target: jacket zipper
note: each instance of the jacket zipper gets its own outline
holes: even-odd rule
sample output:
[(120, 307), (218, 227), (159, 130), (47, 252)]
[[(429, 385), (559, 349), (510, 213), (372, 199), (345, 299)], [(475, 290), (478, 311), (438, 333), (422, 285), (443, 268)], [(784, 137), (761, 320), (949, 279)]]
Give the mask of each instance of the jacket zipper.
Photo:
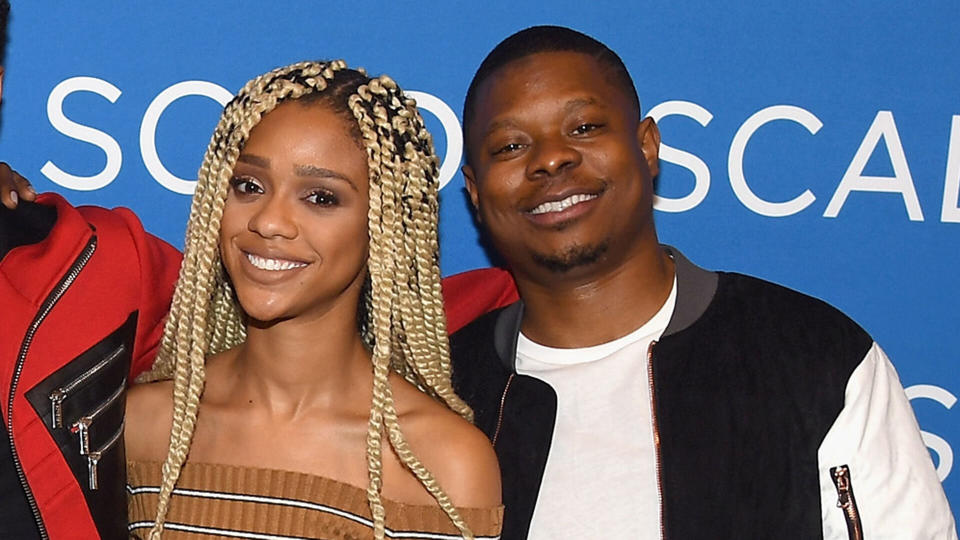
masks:
[(105, 367), (125, 350), (125, 345), (121, 344), (118, 348), (91, 368), (69, 383), (51, 392), (49, 398), (51, 404), (52, 424), (53, 428), (61, 428), (63, 423), (62, 416), (62, 403), (68, 397), (71, 392)]
[(843, 509), (850, 540), (864, 540), (862, 526), (856, 501), (853, 490), (850, 472), (847, 464), (829, 469), (837, 491), (838, 497), (837, 507)]
[(103, 455), (111, 449), (116, 444), (124, 430), (124, 423), (122, 422), (120, 427), (117, 431), (101, 448), (93, 452), (86, 453), (88, 468), (88, 485), (90, 490), (97, 490), (99, 486), (98, 479), (98, 464)]
[(498, 414), (498, 418), (494, 435), (492, 439), (492, 445), (495, 446), (497, 442), (501, 428), (503, 419), (505, 403), (505, 398), (516, 373), (511, 373), (508, 379), (502, 394)]
[(22, 343), (15, 367), (8, 398), (7, 418), (8, 430), (8, 440), (17, 474), (42, 539), (48, 540), (49, 536), (40, 514), (36, 500), (28, 483), (15, 444), (14, 436), (13, 409), (16, 390), (27, 354), (36, 332), (55, 305), (66, 292), (93, 255), (97, 242), (97, 237), (92, 235), (81, 253), (71, 266), (68, 272), (44, 301), (34, 319), (29, 327)]
[(648, 348), (648, 381), (650, 393), (651, 411), (651, 420), (655, 451), (655, 460), (658, 504), (660, 528), (660, 540), (666, 540), (664, 517), (663, 490), (662, 485), (662, 470), (661, 457), (660, 438), (657, 415), (657, 409), (656, 394), (654, 384), (653, 359), (653, 351), (657, 341), (652, 341)]
[(81, 417), (71, 426), (70, 431), (78, 435), (79, 443), (79, 451), (81, 455), (87, 455), (89, 452), (89, 429), (95, 419), (122, 395), (124, 389), (126, 384), (126, 378), (125, 376), (119, 387), (92, 412), (87, 415)]

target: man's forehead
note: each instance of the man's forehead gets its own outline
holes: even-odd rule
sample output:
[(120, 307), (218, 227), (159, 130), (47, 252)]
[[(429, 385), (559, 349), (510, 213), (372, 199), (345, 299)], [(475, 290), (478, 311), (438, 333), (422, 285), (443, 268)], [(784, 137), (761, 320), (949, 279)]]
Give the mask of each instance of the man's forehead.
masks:
[(497, 68), (481, 85), (480, 90), (494, 91), (504, 84), (531, 83), (538, 79), (563, 78), (569, 78), (571, 74), (579, 73), (583, 74), (603, 71), (604, 67), (601, 62), (591, 55), (576, 51), (544, 51), (529, 54), (513, 60)]
[(498, 69), (479, 85), (477, 95), (477, 112), (489, 121), (509, 108), (523, 108), (527, 102), (549, 102), (566, 111), (621, 97), (622, 93), (609, 77), (604, 66), (591, 55), (570, 51), (536, 53), (514, 60)]

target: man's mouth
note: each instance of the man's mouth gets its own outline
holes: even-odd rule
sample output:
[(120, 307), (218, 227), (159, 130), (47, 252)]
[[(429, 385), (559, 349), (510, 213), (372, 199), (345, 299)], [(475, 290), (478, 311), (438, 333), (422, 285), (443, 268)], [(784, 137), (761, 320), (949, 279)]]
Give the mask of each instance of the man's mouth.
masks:
[(577, 204), (597, 198), (598, 194), (592, 194), (578, 193), (567, 197), (561, 200), (544, 202), (528, 212), (533, 215), (561, 212)]
[(250, 263), (255, 267), (262, 270), (273, 271), (283, 271), (290, 270), (307, 266), (307, 263), (282, 259), (278, 259), (262, 257), (245, 251), (244, 254)]

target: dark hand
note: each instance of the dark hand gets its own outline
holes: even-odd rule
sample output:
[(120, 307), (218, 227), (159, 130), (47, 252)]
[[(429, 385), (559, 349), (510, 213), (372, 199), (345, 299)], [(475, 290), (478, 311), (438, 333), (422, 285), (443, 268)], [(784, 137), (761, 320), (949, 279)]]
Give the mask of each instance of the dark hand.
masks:
[(12, 170), (8, 164), (4, 162), (0, 162), (0, 202), (9, 209), (15, 209), (19, 200), (34, 201), (37, 195), (28, 180), (23, 177), (15, 171)]

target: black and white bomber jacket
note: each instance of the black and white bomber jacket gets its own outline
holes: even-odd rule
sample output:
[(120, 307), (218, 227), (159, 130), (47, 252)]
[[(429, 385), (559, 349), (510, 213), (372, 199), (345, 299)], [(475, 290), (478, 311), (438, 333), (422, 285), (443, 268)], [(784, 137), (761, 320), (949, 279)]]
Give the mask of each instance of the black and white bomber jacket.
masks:
[[(872, 338), (852, 320), (824, 302), (768, 282), (740, 274), (708, 271), (691, 264), (678, 250), (664, 246), (675, 261), (678, 291), (675, 311), (666, 330), (649, 352), (655, 433), (659, 438), (658, 465), (663, 539), (895, 539), (956, 540), (955, 522), (910, 406), (893, 366)], [(493, 442), (501, 465), (505, 519), (502, 539), (526, 539), (549, 451), (556, 413), (556, 393), (545, 381), (515, 373), (515, 357), (523, 306), (522, 300), (482, 316), (451, 336), (455, 390), (474, 408), (477, 424)]]

